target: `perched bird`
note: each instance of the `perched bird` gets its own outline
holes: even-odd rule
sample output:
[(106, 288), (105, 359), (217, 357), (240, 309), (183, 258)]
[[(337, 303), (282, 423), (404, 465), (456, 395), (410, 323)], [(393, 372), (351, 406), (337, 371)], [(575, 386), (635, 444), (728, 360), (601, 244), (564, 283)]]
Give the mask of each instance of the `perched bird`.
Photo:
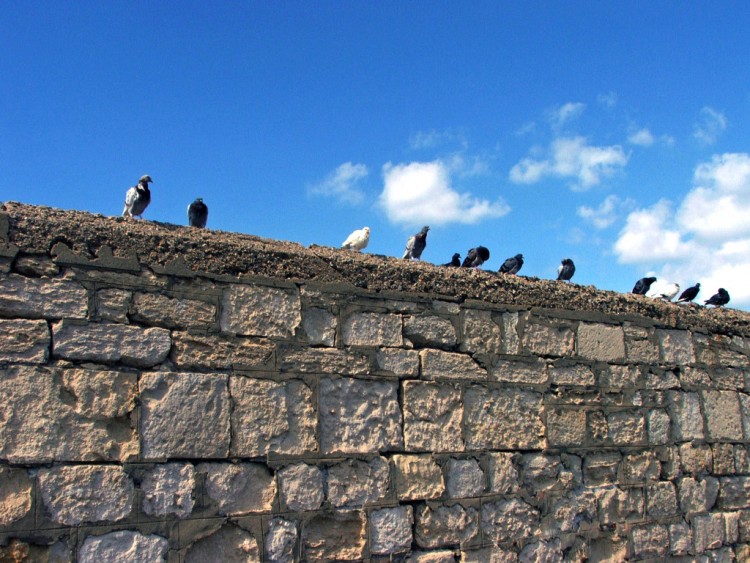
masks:
[(407, 242), (405, 252), (402, 258), (408, 258), (416, 260), (419, 260), (426, 246), (426, 237), (430, 227), (428, 226), (424, 226), (419, 233), (416, 234), (409, 238)]
[(631, 293), (645, 295), (648, 291), (651, 285), (656, 281), (657, 277), (644, 277), (637, 281)]
[(353, 231), (342, 244), (341, 248), (359, 251), (365, 248), (369, 242), (370, 230), (368, 226), (361, 229)]
[(490, 256), (490, 252), (485, 246), (478, 246), (469, 250), (462, 264), (462, 267), (480, 267)]
[(208, 208), (201, 198), (199, 197), (188, 206), (187, 210), (189, 225), (193, 227), (203, 228), (206, 226), (208, 214)]
[(572, 278), (574, 274), (576, 269), (573, 260), (568, 258), (564, 258), (559, 266), (557, 271), (558, 273), (557, 280), (568, 281)]
[(700, 290), (700, 283), (697, 283), (693, 286), (688, 288), (682, 292), (677, 301), (678, 303), (683, 302), (691, 302), (695, 299), (698, 294)]
[(646, 294), (649, 297), (671, 301), (679, 292), (680, 288), (679, 284), (666, 282), (659, 280), (651, 285), (651, 286)]
[(725, 305), (730, 301), (730, 297), (728, 292), (723, 288), (719, 288), (717, 293), (715, 294), (709, 299), (704, 302), (707, 305), (714, 305), (715, 307), (719, 307)]
[(461, 266), (460, 255), (459, 253), (454, 253), (450, 262), (441, 265), (444, 267), (459, 267)]
[(499, 273), (515, 275), (522, 268), (524, 261), (522, 254), (518, 254), (513, 257), (506, 259), (499, 269)]
[(125, 205), (122, 214), (123, 217), (137, 217), (142, 218), (142, 214), (149, 204), (151, 200), (151, 196), (148, 184), (153, 182), (149, 175), (144, 175), (139, 180), (138, 184), (132, 187), (126, 192)]

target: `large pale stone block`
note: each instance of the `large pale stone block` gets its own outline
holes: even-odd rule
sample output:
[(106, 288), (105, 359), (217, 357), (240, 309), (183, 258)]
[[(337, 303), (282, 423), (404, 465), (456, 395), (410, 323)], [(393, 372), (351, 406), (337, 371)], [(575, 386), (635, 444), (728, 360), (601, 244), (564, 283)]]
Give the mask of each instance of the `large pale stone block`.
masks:
[(297, 455), (318, 450), (315, 437), (316, 421), (312, 391), (304, 382), (297, 380), (282, 382), (238, 376), (229, 376), (229, 387), (234, 407), (231, 414), (232, 432), (231, 452), (234, 457), (254, 457), (272, 453), (288, 455)]
[(445, 491), (445, 485), (442, 470), (430, 454), (422, 454), (420, 455), (395, 455), (391, 457), (396, 492), (400, 500), (423, 500), (439, 498)]
[(200, 463), (196, 469), (197, 473), (205, 475), (205, 487), (209, 498), (217, 504), (219, 514), (233, 516), (271, 511), (276, 495), (277, 485), (273, 475), (265, 465), (254, 463), (216, 463)]
[(670, 441), (670, 434), (671, 420), (668, 414), (664, 410), (658, 409), (650, 410), (647, 416), (648, 432), (648, 440), (650, 445), (667, 445)]
[(625, 357), (625, 344), (623, 327), (592, 323), (580, 323), (577, 332), (577, 354), (582, 357), (593, 360), (607, 362), (622, 361)]
[(265, 546), (266, 560), (271, 563), (286, 563), (295, 560), (295, 551), (298, 535), (297, 527), (293, 522), (280, 518), (275, 518), (268, 524), (268, 530), (265, 537)]
[(501, 360), (497, 360), (489, 370), (490, 379), (501, 382), (518, 383), (524, 383), (538, 385), (542, 385), (546, 383), (548, 378), (547, 367), (546, 363), (540, 361), (528, 362)]
[(682, 471), (687, 474), (696, 475), (703, 472), (710, 472), (713, 464), (712, 451), (709, 445), (694, 445), (691, 443), (686, 443), (679, 446), (680, 462), (680, 466)]
[(513, 463), (514, 454), (510, 453), (489, 453), (488, 473), (490, 492), (498, 494), (507, 494), (515, 492), (518, 487), (518, 472)]
[(518, 557), (519, 563), (535, 563), (544, 562), (563, 561), (563, 556), (559, 540), (554, 539), (549, 541), (537, 541), (525, 546)]
[(707, 438), (714, 440), (722, 440), (743, 441), (742, 422), (738, 394), (732, 391), (714, 391), (706, 390), (701, 392), (701, 396), (706, 419)]
[(417, 545), (424, 548), (430, 548), (447, 547), (453, 545), (465, 545), (477, 537), (479, 529), (478, 521), (479, 515), (476, 509), (472, 507), (466, 508), (458, 504), (450, 506), (440, 506), (422, 505), (417, 508), (416, 513), (415, 537)]
[(366, 518), (364, 513), (360, 511), (351, 511), (349, 512), (324, 513), (316, 516), (305, 525), (302, 536), (302, 558), (306, 561), (360, 561), (364, 559), (367, 537)]
[(408, 317), (404, 318), (404, 336), (415, 346), (420, 348), (426, 346), (431, 346), (437, 348), (451, 349), (455, 347), (457, 342), (456, 329), (451, 321), (442, 317), (429, 316), (431, 317)]
[(660, 359), (663, 363), (682, 366), (693, 363), (695, 359), (693, 344), (690, 332), (682, 330), (661, 329), (657, 329), (655, 333), (659, 348)]
[[(714, 507), (719, 491), (719, 481), (713, 477), (706, 477), (702, 479), (698, 479), (693, 477), (684, 477), (679, 480), (678, 485), (678, 492), (680, 509), (688, 518), (695, 514), (707, 512)], [(731, 486), (725, 489), (730, 496), (736, 497), (731, 490)]]
[(427, 382), (407, 381), (403, 383), (404, 427), (404, 440), (407, 451), (456, 452), (463, 451), (464, 447), (461, 424), (463, 413), (460, 388), (456, 384)]
[(589, 487), (610, 484), (615, 482), (619, 465), (622, 459), (620, 452), (593, 452), (585, 456), (583, 468), (585, 485)]
[(41, 497), (47, 512), (53, 521), (64, 525), (73, 526), (86, 522), (118, 521), (127, 517), (132, 509), (134, 493), (134, 484), (121, 467), (106, 465), (78, 465), (74, 466), (58, 466), (48, 469), (40, 469), (38, 476)]
[(108, 363), (120, 362), (137, 367), (151, 367), (162, 363), (169, 353), (171, 346), (170, 331), (160, 328), (143, 329), (135, 326), (112, 324), (73, 324), (68, 321), (62, 321), (53, 325), (53, 355), (67, 360), (81, 360)]
[(598, 513), (600, 524), (607, 525), (642, 519), (644, 515), (645, 505), (643, 489), (639, 488), (633, 488), (621, 489), (617, 487), (600, 489), (596, 494), (597, 498)]
[(586, 411), (579, 408), (552, 408), (548, 410), (547, 419), (547, 429), (549, 444), (553, 446), (573, 446), (580, 447), (586, 445), (587, 437), (587, 420)]
[(346, 509), (364, 506), (380, 502), (386, 497), (390, 488), (390, 472), (389, 465), (386, 459), (377, 457), (368, 462), (352, 459), (330, 466), (327, 473), (327, 483), (328, 499), (333, 507)]
[(398, 450), (403, 448), (402, 417), (398, 401), (398, 391), (397, 384), (393, 382), (365, 381), (353, 379), (323, 379), (320, 383), (319, 392), (320, 414), (320, 443), (322, 452), (326, 454), (347, 453), (376, 453), (381, 451)]
[(273, 366), (275, 354), (275, 347), (272, 342), (262, 339), (247, 339), (222, 336), (203, 336), (193, 335), (186, 332), (173, 332), (174, 345), (172, 349), (171, 358), (175, 365), (183, 369), (203, 368), (224, 370), (229, 369), (239, 369), (250, 370), (269, 369)]
[(525, 326), (522, 343), (524, 349), (534, 354), (542, 356), (569, 356), (573, 354), (575, 341), (575, 334), (569, 326), (554, 324), (544, 324), (537, 322), (530, 322)]
[(450, 459), (445, 466), (446, 472), (446, 485), (449, 497), (454, 498), (464, 498), (477, 497), (483, 494), (485, 487), (485, 481), (484, 474), (477, 460), (475, 459)]
[(610, 413), (607, 418), (609, 437), (615, 445), (634, 445), (645, 444), (647, 440), (645, 421), (643, 414), (640, 412), (621, 411)]
[(675, 516), (678, 512), (677, 497), (674, 484), (669, 481), (660, 481), (652, 483), (647, 486), (647, 513), (649, 517), (657, 519), (659, 518)]
[(425, 349), (420, 352), (421, 365), (423, 378), (431, 380), (442, 379), (477, 380), (486, 380), (488, 376), (487, 371), (481, 368), (469, 355), (429, 349)]
[(670, 554), (677, 556), (686, 556), (692, 548), (693, 541), (691, 528), (685, 521), (680, 521), (669, 525)]
[(109, 563), (131, 563), (136, 561), (153, 563), (166, 562), (166, 558), (169, 547), (168, 539), (155, 535), (144, 536), (138, 532), (128, 531), (118, 531), (99, 536), (88, 536), (81, 547), (77, 563), (100, 563), (105, 561)]
[(721, 510), (733, 510), (750, 508), (750, 477), (744, 476), (737, 476), (735, 477), (722, 477), (720, 480), (720, 490), (718, 500), (718, 505)]
[(334, 346), (337, 326), (337, 317), (326, 309), (313, 307), (304, 310), (302, 317), (302, 326), (307, 338), (308, 342), (312, 345)]
[(372, 346), (399, 347), (403, 345), (402, 326), (402, 318), (400, 314), (380, 313), (356, 313), (347, 317), (342, 324), (342, 338), (344, 346)]
[(658, 557), (663, 557), (668, 553), (669, 547), (669, 536), (667, 527), (662, 525), (655, 524), (651, 524), (647, 526), (634, 528), (631, 535), (633, 548), (633, 555), (637, 560)]
[(413, 537), (412, 531), (413, 519), (413, 507), (408, 505), (391, 508), (385, 508), (371, 512), (370, 517), (370, 550), (373, 555), (387, 555), (408, 552), (411, 548)]
[(462, 329), (463, 339), (460, 347), (461, 351), (472, 353), (489, 354), (501, 354), (506, 352), (503, 346), (503, 336), (501, 327), (494, 321), (491, 311), (465, 309), (462, 313)]
[(668, 411), (671, 417), (672, 423), (672, 433), (675, 440), (679, 442), (703, 439), (704, 435), (703, 422), (703, 417), (700, 404), (699, 395), (693, 392), (670, 391), (667, 393), (668, 405)]
[(256, 538), (249, 532), (235, 525), (228, 523), (212, 534), (197, 541), (187, 550), (184, 561), (188, 563), (205, 563), (215, 561), (225, 563), (261, 563), (260, 552)]
[(216, 320), (216, 306), (208, 302), (191, 299), (172, 298), (161, 294), (151, 293), (135, 293), (132, 304), (132, 319), (136, 321), (168, 328), (195, 328), (204, 329), (214, 327)]
[(137, 375), (131, 372), (103, 371), (84, 369), (67, 369), (62, 372), (64, 388), (75, 397), (75, 412), (93, 420), (103, 420), (124, 417), (134, 409), (137, 392)]
[(57, 319), (85, 319), (88, 311), (88, 292), (82, 285), (73, 281), (42, 278), (27, 278), (14, 274), (7, 276), (0, 277), (0, 312), (3, 316), (14, 317)]
[(152, 516), (174, 516), (178, 518), (187, 518), (192, 512), (194, 503), (193, 498), (193, 490), (195, 486), (195, 473), (193, 465), (189, 463), (171, 463), (155, 466), (145, 474), (140, 487), (144, 495), (142, 507), (146, 514)]
[(322, 472), (318, 467), (302, 463), (297, 463), (283, 468), (277, 474), (280, 490), (281, 499), (288, 510), (296, 512), (318, 510), (322, 504), (324, 499), (323, 476)]
[(419, 352), (414, 350), (407, 350), (387, 348), (378, 349), (376, 356), (376, 363), (378, 370), (385, 372), (401, 378), (419, 378), (420, 360)]
[(0, 466), (0, 526), (7, 526), (25, 517), (31, 511), (32, 493), (32, 482), (25, 469), (15, 468), (4, 466)]
[(494, 546), (485, 548), (462, 551), (460, 561), (463, 563), (518, 563), (518, 556), (515, 552), (506, 550)]
[(549, 382), (559, 386), (563, 385), (568, 386), (592, 386), (597, 382), (593, 370), (589, 366), (581, 364), (567, 366), (553, 366), (548, 369)]
[(640, 484), (658, 479), (661, 472), (661, 465), (654, 451), (648, 450), (631, 453), (624, 455), (618, 469), (618, 480), (620, 484)]
[(422, 551), (415, 550), (410, 553), (408, 559), (408, 563), (456, 563), (456, 558), (452, 549), (439, 549), (438, 550)]
[(545, 429), (541, 417), (543, 407), (541, 394), (529, 391), (510, 389), (490, 389), (477, 385), (472, 385), (464, 391), (464, 410), (465, 440), (467, 450), (534, 448), (543, 448), (545, 444)]
[(0, 363), (33, 363), (42, 364), (47, 362), (51, 338), (47, 322), (43, 320), (26, 320), (16, 319), (12, 320), (0, 319)]
[(304, 374), (322, 374), (355, 376), (369, 374), (371, 370), (369, 357), (362, 353), (346, 350), (319, 348), (287, 348), (281, 352), (280, 363), (281, 372), (288, 372)]
[(708, 550), (716, 549), (722, 546), (724, 542), (725, 523), (721, 513), (696, 516), (692, 521), (694, 542), (694, 553), (699, 554), (703, 553)]
[(128, 315), (132, 298), (132, 292), (125, 290), (114, 288), (107, 288), (96, 291), (94, 301), (95, 311), (98, 318), (126, 324), (128, 323)]
[(161, 460), (171, 458), (224, 458), (229, 456), (230, 428), (230, 405), (226, 375), (187, 373), (143, 373), (139, 383), (141, 398), (141, 424), (142, 456), (148, 460)]
[(302, 321), (300, 296), (297, 289), (285, 289), (261, 286), (232, 285), (225, 291), (222, 301), (222, 312), (220, 322), (221, 330), (233, 334), (251, 336), (274, 337), (292, 337)]
[(647, 329), (643, 327), (631, 326), (624, 327), (627, 362), (646, 364), (656, 364), (659, 360), (659, 346), (654, 342), (653, 335), (653, 329)]
[(482, 505), (481, 520), (482, 533), (485, 539), (499, 545), (513, 542), (523, 538), (530, 538), (534, 536), (534, 531), (539, 529), (539, 512), (530, 505), (519, 499), (512, 499), (485, 503)]

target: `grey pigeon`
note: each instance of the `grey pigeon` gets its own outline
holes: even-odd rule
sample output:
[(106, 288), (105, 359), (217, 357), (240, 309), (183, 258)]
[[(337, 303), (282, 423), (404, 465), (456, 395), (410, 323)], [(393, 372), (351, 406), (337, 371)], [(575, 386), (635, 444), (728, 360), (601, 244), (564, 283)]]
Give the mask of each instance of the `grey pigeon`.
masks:
[(153, 182), (149, 175), (144, 175), (139, 180), (138, 184), (132, 187), (126, 192), (125, 205), (122, 214), (123, 217), (137, 217), (142, 218), (142, 214), (149, 204), (151, 200), (151, 196), (148, 184)]
[(692, 302), (697, 296), (700, 290), (700, 283), (696, 283), (695, 285), (684, 290), (676, 302)]
[(568, 258), (564, 258), (559, 266), (557, 271), (558, 273), (557, 280), (565, 281), (569, 281), (573, 276), (576, 270), (573, 260)]
[(189, 225), (193, 227), (205, 228), (208, 216), (208, 208), (201, 198), (199, 197), (188, 206), (187, 210)]
[(499, 273), (514, 275), (518, 273), (522, 267), (524, 262), (523, 254), (518, 254), (513, 257), (506, 259), (499, 269)]
[(651, 285), (656, 281), (657, 277), (644, 277), (637, 281), (632, 291), (632, 293), (641, 295), (645, 295), (648, 291)]
[(469, 250), (462, 264), (462, 267), (472, 267), (479, 268), (490, 256), (489, 250), (483, 246), (478, 246)]
[(415, 260), (419, 260), (426, 246), (426, 237), (430, 227), (425, 225), (421, 230), (421, 231), (408, 239), (403, 259), (409, 258)]
[(450, 262), (441, 265), (444, 267), (460, 267), (461, 265), (460, 254), (458, 253), (454, 253)]
[(728, 292), (723, 288), (719, 288), (717, 293), (712, 296), (704, 302), (707, 305), (712, 305), (716, 307), (720, 307), (726, 305), (730, 301), (730, 297)]

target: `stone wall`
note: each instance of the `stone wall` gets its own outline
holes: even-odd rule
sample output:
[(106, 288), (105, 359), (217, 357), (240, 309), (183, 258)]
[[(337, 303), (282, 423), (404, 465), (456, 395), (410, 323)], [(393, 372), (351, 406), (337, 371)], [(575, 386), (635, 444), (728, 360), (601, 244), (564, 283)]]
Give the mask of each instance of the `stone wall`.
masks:
[[(0, 561), (393, 561), (448, 562), (683, 560), (728, 561), (750, 559), (750, 337), (737, 327), (747, 325), (747, 314), (716, 312), (710, 330), (685, 322), (680, 310), (657, 317), (547, 307), (420, 291), (377, 291), (343, 283), (253, 275), (253, 271), (239, 276), (189, 268), (185, 259), (146, 257), (137, 249), (100, 245), (85, 253), (86, 238), (62, 240), (53, 233), (72, 223), (84, 235), (91, 225), (111, 229), (114, 240), (123, 230), (162, 229), (165, 245), (169, 240), (200, 236), (208, 247), (222, 248), (221, 235), (159, 225), (132, 225), (115, 219), (58, 213), (53, 222), (44, 210), (18, 205), (0, 215)], [(363, 257), (409, 272), (463, 276), (461, 283), (492, 275), (474, 270), (442, 274), (436, 267)], [(263, 255), (291, 261), (304, 258), (304, 251), (268, 250)], [(32, 235), (34, 226), (58, 222), (48, 235)]]

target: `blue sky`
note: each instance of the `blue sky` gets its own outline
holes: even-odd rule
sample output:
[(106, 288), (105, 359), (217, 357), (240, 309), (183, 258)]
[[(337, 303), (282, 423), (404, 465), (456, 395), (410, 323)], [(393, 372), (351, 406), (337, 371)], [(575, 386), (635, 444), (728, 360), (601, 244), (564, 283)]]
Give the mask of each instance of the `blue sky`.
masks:
[(184, 224), (186, 204), (201, 195), (210, 208), (208, 227), (309, 244), (338, 246), (352, 230), (369, 225), (373, 234), (367, 252), (401, 257), (406, 239), (425, 224), (432, 226), (423, 260), (440, 264), (480, 243), (493, 253), (485, 269), (495, 271), (506, 257), (522, 252), (526, 259), (521, 275), (552, 278), (562, 257), (572, 257), (578, 267), (574, 282), (627, 292), (647, 272), (685, 287), (701, 281), (705, 300), (721, 285), (730, 291), (733, 307), (750, 308), (750, 40), (750, 11), (744, 2), (232, 2), (2, 2), (0, 21), (0, 199), (114, 215), (121, 213), (124, 193), (143, 173), (153, 176), (153, 200), (145, 219)]

